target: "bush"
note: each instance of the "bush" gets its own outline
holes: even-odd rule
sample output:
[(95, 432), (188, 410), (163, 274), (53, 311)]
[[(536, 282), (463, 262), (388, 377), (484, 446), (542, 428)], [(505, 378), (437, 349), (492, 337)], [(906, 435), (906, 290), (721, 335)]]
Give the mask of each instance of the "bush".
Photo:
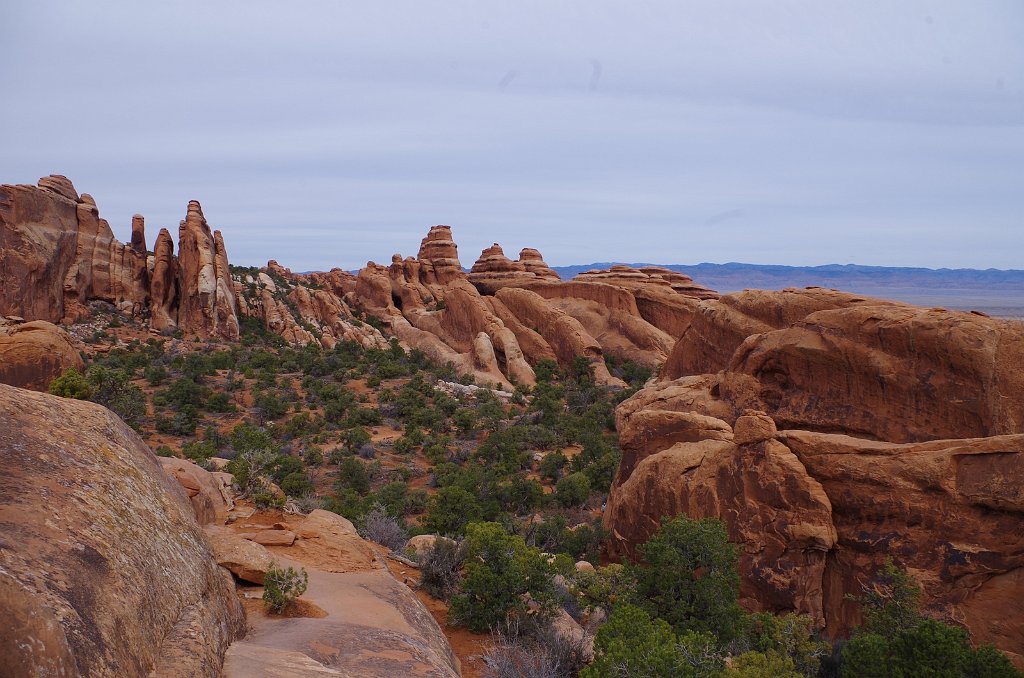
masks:
[(771, 651), (766, 653), (756, 652), (747, 652), (733, 659), (732, 664), (725, 672), (721, 674), (723, 678), (802, 678), (802, 674), (796, 672), (793, 660), (789, 657)]
[(496, 628), (493, 637), (494, 643), (485, 655), (485, 660), (490, 670), (489, 675), (495, 678), (575, 678), (585, 666), (588, 651), (586, 639), (582, 634), (575, 637), (560, 631), (548, 623), (523, 625), (517, 620), (513, 620)]
[(629, 568), (637, 582), (635, 593), (637, 604), (652, 615), (668, 622), (677, 634), (683, 635), (689, 631), (714, 633), (723, 644), (735, 638), (740, 629), (742, 611), (738, 604), (739, 581), (736, 548), (729, 543), (724, 523), (712, 518), (694, 520), (682, 515), (673, 519), (663, 518), (660, 530), (639, 549), (648, 566), (633, 566)]
[(314, 487), (307, 473), (303, 471), (293, 471), (284, 477), (280, 485), (281, 490), (290, 497), (302, 497), (313, 493)]
[(442, 600), (448, 600), (455, 591), (458, 584), (465, 553), (460, 544), (445, 538), (437, 538), (432, 548), (421, 553), (417, 559), (420, 570), (420, 586), (433, 597)]
[(378, 503), (363, 517), (363, 525), (359, 530), (360, 536), (384, 546), (393, 552), (400, 553), (408, 541), (408, 533), (402, 524), (385, 510), (384, 506)]
[(481, 517), (481, 511), (476, 496), (462, 487), (452, 486), (443, 487), (431, 498), (427, 515), (424, 520), (425, 527), (432, 532), (443, 535), (459, 535), (466, 524)]
[(792, 661), (794, 670), (800, 675), (812, 677), (819, 675), (822, 659), (831, 655), (832, 649), (829, 643), (819, 639), (815, 633), (813, 620), (809, 616), (790, 613), (780, 616), (767, 613), (758, 613), (750, 616), (748, 626), (748, 635), (754, 650), (759, 653), (779, 655), (788, 658)]
[(567, 463), (567, 459), (562, 452), (557, 451), (545, 455), (539, 464), (538, 471), (540, 476), (553, 482), (559, 481), (561, 470)]
[(263, 600), (270, 610), (276, 613), (281, 613), (290, 606), (306, 591), (308, 584), (308, 574), (304, 568), (298, 571), (291, 567), (283, 568), (273, 567), (265, 574)]
[(556, 602), (552, 571), (546, 560), (537, 549), (526, 546), (521, 537), (509, 534), (498, 523), (472, 523), (467, 526), (465, 543), (466, 553), (465, 576), (456, 595), (452, 598), (449, 610), (451, 619), (475, 632), (482, 632), (503, 622), (511, 616), (521, 617), (527, 613), (527, 594), (538, 607), (541, 616), (552, 613)]
[(559, 480), (556, 486), (556, 497), (558, 501), (562, 506), (569, 507), (580, 506), (585, 503), (590, 494), (591, 486), (590, 480), (585, 473), (577, 472), (569, 475)]
[(911, 577), (897, 567), (890, 560), (866, 589), (867, 593), (861, 600), (865, 623), (842, 649), (839, 675), (843, 678), (928, 675), (938, 678), (967, 676), (974, 677), (1009, 678), (1022, 676), (1004, 655), (990, 646), (973, 649), (964, 630), (920, 615), (920, 589)]
[(335, 488), (339, 490), (344, 489), (350, 489), (360, 495), (366, 495), (370, 490), (370, 479), (366, 464), (352, 457), (346, 457), (339, 466), (336, 476)]
[(341, 441), (346, 450), (350, 453), (354, 454), (364, 446), (371, 443), (371, 437), (364, 427), (358, 426), (345, 431), (341, 437)]
[(60, 397), (84, 400), (88, 400), (92, 392), (91, 386), (86, 378), (77, 370), (73, 368), (69, 368), (63, 372), (60, 376), (51, 381), (49, 385), (49, 393)]
[(724, 664), (714, 648), (715, 640), (712, 634), (689, 632), (682, 637), (677, 637), (669, 624), (662, 619), (653, 619), (645, 610), (624, 603), (616, 608), (607, 622), (599, 629), (594, 641), (595, 660), (579, 674), (581, 678), (619, 678), (623, 676), (642, 676), (652, 678), (683, 678), (716, 675)]
[(53, 380), (49, 387), (50, 393), (64, 397), (90, 400), (110, 409), (132, 428), (138, 429), (140, 421), (146, 412), (146, 397), (142, 390), (131, 382), (129, 373), (121, 369), (113, 369), (100, 365), (94, 365), (87, 370), (84, 376), (73, 369), (66, 370), (61, 376)]

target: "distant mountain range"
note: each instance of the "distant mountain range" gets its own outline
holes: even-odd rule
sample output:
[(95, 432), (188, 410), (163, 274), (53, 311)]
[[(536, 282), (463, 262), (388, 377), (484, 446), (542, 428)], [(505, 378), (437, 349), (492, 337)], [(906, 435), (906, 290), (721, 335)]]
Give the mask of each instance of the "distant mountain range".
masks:
[[(694, 265), (671, 264), (662, 266), (688, 275), (701, 284), (724, 293), (750, 288), (765, 289), (780, 289), (791, 287), (821, 286), (927, 306), (941, 306), (954, 309), (977, 310), (1000, 316), (1024, 317), (1024, 270), (974, 269), (940, 269), (846, 265), (837, 264), (809, 267), (751, 264), (730, 262), (725, 264), (702, 263)], [(564, 279), (569, 279), (584, 271), (611, 267), (612, 261), (552, 268)], [(659, 264), (629, 263), (634, 267)]]

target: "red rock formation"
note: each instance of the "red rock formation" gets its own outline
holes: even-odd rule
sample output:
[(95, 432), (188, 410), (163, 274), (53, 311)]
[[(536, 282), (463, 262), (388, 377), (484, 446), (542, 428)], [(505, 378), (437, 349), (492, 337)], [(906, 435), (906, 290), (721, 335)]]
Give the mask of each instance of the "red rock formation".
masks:
[(144, 217), (139, 214), (135, 214), (132, 218), (131, 238), (130, 243), (132, 250), (137, 253), (145, 256), (147, 253), (145, 234)]
[(395, 254), (388, 268), (371, 263), (361, 270), (350, 297), (355, 308), (388, 320), (392, 332), (410, 346), (426, 351), (434, 359), (450, 362), (489, 382), (499, 378), (532, 385), (532, 366), (541, 360), (554, 358), (565, 365), (578, 355), (585, 355), (595, 367), (598, 381), (612, 386), (623, 385), (604, 367), (604, 354), (631, 360), (653, 367), (665, 361), (674, 344), (674, 337), (686, 330), (701, 298), (715, 295), (680, 274), (654, 267), (640, 271), (623, 266), (564, 283), (544, 262), (538, 250), (523, 249), (517, 262), (507, 258), (498, 243), (485, 249), (467, 276), (461, 272), (449, 227), (433, 227), (423, 242), (417, 260)]
[(18, 319), (0, 317), (0, 383), (33, 390), (46, 391), (51, 381), (62, 374), (67, 368), (83, 369), (84, 365), (78, 349), (64, 330), (46, 321), (35, 321), (25, 322)]
[(89, 195), (79, 197), (70, 181), (60, 175), (40, 179), (39, 187), (0, 185), (0, 258), (5, 263), (0, 278), (0, 313), (54, 322), (77, 319), (87, 315), (85, 304), (94, 298), (114, 303), (123, 312), (138, 313), (144, 308), (148, 283), (145, 256), (123, 245), (115, 239), (106, 221), (99, 218), (95, 203)]
[(178, 265), (173, 253), (173, 242), (168, 229), (161, 229), (154, 246), (153, 264), (151, 268), (150, 304), (151, 324), (152, 328), (159, 331), (171, 330), (177, 327), (178, 275)]
[(591, 270), (578, 274), (573, 280), (577, 282), (603, 282), (631, 289), (652, 289), (663, 288), (694, 299), (718, 299), (718, 293), (696, 283), (688, 276), (665, 268), (652, 266), (638, 269), (626, 265), (618, 264), (606, 270)]
[[(1024, 495), (1024, 371), (1024, 324), (961, 313), (928, 310), (818, 289), (744, 293), (703, 302), (673, 352), (677, 367), (620, 405), (616, 413), (623, 458), (604, 514), (614, 554), (630, 554), (654, 532), (662, 515), (714, 516), (725, 520), (732, 539), (741, 545), (742, 596), (749, 607), (809, 613), (833, 635), (842, 634), (858, 621), (858, 607), (843, 596), (856, 595), (889, 556), (921, 580), (930, 612), (967, 626), (975, 642), (991, 642), (1024, 661)], [(702, 368), (715, 373), (679, 376), (679, 365)]]
[(100, 300), (112, 303), (122, 312), (141, 317), (148, 309), (154, 330), (180, 329), (190, 336), (233, 338), (238, 336), (237, 310), (224, 242), (219, 232), (211, 233), (197, 201), (189, 204), (188, 216), (180, 228), (179, 258), (175, 259), (170, 234), (163, 228), (155, 244), (152, 263), (148, 262), (143, 217), (134, 215), (130, 246), (116, 240), (108, 223), (101, 219), (94, 200), (87, 194), (78, 195), (70, 181), (60, 175), (41, 179), (38, 187), (0, 185), (0, 283), (0, 313), (33, 319), (72, 322), (87, 318), (89, 301)]
[(234, 293), (242, 315), (259, 318), (268, 329), (292, 344), (305, 346), (311, 342), (331, 349), (338, 341), (349, 340), (354, 341), (365, 347), (385, 347), (388, 343), (378, 330), (356, 319), (343, 298), (346, 287), (354, 287), (356, 277), (336, 269), (328, 273), (296, 274), (272, 260), (256, 277), (248, 276), (233, 281)]
[(788, 326), (819, 310), (846, 308), (860, 304), (883, 305), (889, 302), (821, 288), (789, 289), (780, 292), (751, 290), (700, 302), (693, 311), (670, 355), (662, 371), (663, 376), (670, 378), (717, 371), (726, 367), (734, 352), (747, 337)]
[(222, 236), (219, 231), (212, 233), (198, 201), (190, 201), (186, 218), (179, 226), (179, 252), (178, 256), (179, 290), (178, 326), (185, 332), (201, 337), (219, 336), (226, 339), (236, 339), (239, 333), (236, 304)]
[(532, 273), (539, 278), (551, 281), (559, 281), (560, 279), (557, 273), (547, 265), (539, 251), (533, 248), (524, 248), (520, 251), (518, 263), (522, 264), (527, 271)]
[(506, 257), (500, 245), (496, 243), (482, 251), (480, 258), (476, 261), (467, 277), (474, 286), (484, 294), (492, 294), (498, 289), (506, 285), (513, 285), (524, 280), (535, 281), (538, 277), (531, 272), (527, 272), (526, 268), (521, 262), (514, 262)]
[(0, 520), (3, 524), (4, 548), (0, 549), (0, 605), (6, 621), (0, 625), (0, 651), (6, 676), (217, 676), (229, 643), (244, 632), (245, 618), (228, 573), (217, 565), (182, 488), (162, 471), (159, 462), (133, 431), (108, 410), (92, 403), (56, 397), (0, 385)]
[(607, 385), (624, 385), (622, 381), (610, 375), (604, 363), (601, 346), (576, 318), (546, 302), (543, 297), (531, 290), (507, 287), (499, 290), (496, 296), (499, 301), (524, 324), (535, 329), (551, 347), (561, 363), (568, 364), (577, 356), (585, 356), (591, 364), (597, 383)]
[(426, 284), (431, 285), (443, 285), (464, 276), (457, 252), (457, 247), (451, 236), (451, 227), (446, 225), (432, 226), (426, 237), (422, 240), (417, 258), (423, 270), (423, 277)]

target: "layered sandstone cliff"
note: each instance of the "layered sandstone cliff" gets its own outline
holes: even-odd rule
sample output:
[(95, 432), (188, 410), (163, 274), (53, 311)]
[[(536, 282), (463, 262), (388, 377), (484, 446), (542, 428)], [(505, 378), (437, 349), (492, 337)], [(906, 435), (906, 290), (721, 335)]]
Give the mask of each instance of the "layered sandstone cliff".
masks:
[(156, 331), (178, 329), (190, 336), (236, 339), (239, 332), (236, 303), (223, 239), (219, 231), (211, 231), (198, 202), (189, 202), (186, 218), (179, 227), (179, 254), (175, 257), (170, 234), (163, 228), (155, 243), (153, 256), (147, 256), (144, 221), (140, 214), (133, 217), (131, 240), (126, 246), (115, 238), (107, 221), (100, 218), (95, 201), (87, 194), (79, 195), (67, 177), (51, 176), (40, 179), (38, 186), (0, 185), (0, 259), (5, 264), (0, 271), (0, 314), (53, 322), (74, 322), (89, 317), (88, 302), (98, 300), (112, 303), (121, 312), (135, 316), (149, 316)]
[(609, 373), (604, 356), (631, 360), (653, 367), (667, 360), (676, 336), (687, 328), (702, 299), (718, 296), (682, 275), (654, 267), (640, 270), (620, 266), (606, 272), (592, 272), (563, 283), (535, 249), (523, 249), (517, 260), (510, 260), (497, 243), (485, 249), (468, 274), (463, 272), (449, 226), (435, 226), (423, 240), (417, 258), (394, 255), (388, 268), (372, 262), (361, 270), (352, 296), (354, 307), (387, 320), (391, 332), (409, 346), (423, 351), (437, 362), (448, 362), (481, 381), (507, 388), (511, 382), (532, 385), (535, 381), (533, 368), (540, 360), (555, 360), (565, 366), (580, 355), (588, 359), (598, 383), (619, 387), (623, 383)]
[(859, 621), (857, 604), (850, 600), (890, 556), (921, 580), (930, 612), (966, 626), (976, 642), (992, 642), (1020, 662), (1024, 657), (1024, 414), (1024, 324), (876, 300), (816, 288), (775, 292), (752, 291), (701, 302), (658, 381), (622, 403), (616, 412), (623, 457), (604, 515), (614, 553), (628, 556), (655, 531), (662, 515), (714, 516), (726, 521), (732, 539), (739, 544), (744, 600), (750, 607), (808, 613), (832, 634), (841, 634)]

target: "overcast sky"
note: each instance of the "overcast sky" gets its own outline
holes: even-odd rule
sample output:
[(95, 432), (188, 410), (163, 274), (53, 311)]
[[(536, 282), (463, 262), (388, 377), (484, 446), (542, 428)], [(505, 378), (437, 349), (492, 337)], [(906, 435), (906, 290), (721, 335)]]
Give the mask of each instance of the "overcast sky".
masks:
[(452, 224), (464, 266), (495, 240), (514, 258), (523, 246), (535, 246), (555, 265), (611, 260), (668, 263), (728, 262), (1024, 268), (1024, 4), (1018, 0), (693, 2), (508, 1), (310, 2), (58, 2), (3, 0), (0, 11), (0, 183), (34, 183), (42, 174), (64, 173), (94, 198), (120, 238), (127, 239), (131, 214), (145, 214), (150, 246), (159, 227), (176, 228), (189, 199), (201, 200), (209, 223), (224, 232), (231, 262), (250, 266), (274, 258), (296, 270), (351, 267), (414, 253), (430, 224)]

